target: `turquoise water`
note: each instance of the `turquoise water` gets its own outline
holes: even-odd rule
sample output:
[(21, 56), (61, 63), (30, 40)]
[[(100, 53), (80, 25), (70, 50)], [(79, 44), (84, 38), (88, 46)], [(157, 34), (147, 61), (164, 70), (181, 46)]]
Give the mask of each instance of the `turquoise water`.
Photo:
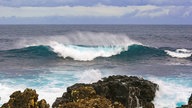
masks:
[(159, 91), (157, 91), (154, 101), (156, 108), (173, 108), (187, 103), (188, 99), (192, 92), (192, 56), (191, 58), (192, 50), (191, 44), (192, 42), (192, 26), (162, 25), (64, 25), (13, 25), (7, 26), (0, 26), (0, 98), (1, 96), (0, 104), (7, 102), (11, 93), (17, 90), (23, 90), (26, 88), (36, 89), (40, 99), (44, 98), (51, 104), (55, 101), (56, 97), (60, 97), (65, 92), (67, 87), (77, 83), (92, 83), (110, 75), (135, 75), (150, 80), (159, 85)]

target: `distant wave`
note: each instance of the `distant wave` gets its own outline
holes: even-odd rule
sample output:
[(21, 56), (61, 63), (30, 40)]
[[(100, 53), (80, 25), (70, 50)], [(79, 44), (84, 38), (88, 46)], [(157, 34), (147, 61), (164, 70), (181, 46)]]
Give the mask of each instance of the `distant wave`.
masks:
[(36, 58), (40, 57), (49, 58), (56, 58), (60, 57), (65, 59), (66, 58), (72, 58), (73, 60), (82, 61), (89, 61), (93, 60), (97, 58), (105, 58), (118, 59), (122, 59), (126, 60), (126, 58), (138, 58), (142, 57), (148, 59), (146, 58), (153, 57), (164, 57), (166, 56), (180, 58), (187, 58), (191, 57), (192, 53), (190, 50), (184, 49), (177, 49), (174, 51), (165, 49), (150, 47), (138, 44), (133, 44), (126, 46), (113, 46), (115, 45), (107, 46), (93, 46), (73, 45), (67, 45), (56, 42), (52, 42), (48, 45), (45, 45), (31, 46), (19, 49), (16, 49), (4, 51), (0, 51), (1, 54), (6, 57), (13, 57)]
[(172, 57), (179, 58), (187, 58), (192, 56), (192, 51), (191, 50), (183, 49), (177, 49), (174, 51), (165, 50), (166, 53)]

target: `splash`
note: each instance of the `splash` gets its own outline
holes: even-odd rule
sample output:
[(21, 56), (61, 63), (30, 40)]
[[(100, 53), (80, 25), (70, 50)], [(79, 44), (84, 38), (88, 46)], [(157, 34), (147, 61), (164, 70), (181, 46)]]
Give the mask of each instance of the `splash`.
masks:
[(82, 75), (78, 75), (79, 79), (79, 81), (77, 82), (82, 83), (89, 83), (98, 82), (96, 81), (101, 80), (102, 76), (102, 74), (100, 70), (96, 69), (89, 69), (91, 70), (86, 70), (82, 73), (80, 74)]
[(189, 79), (170, 78), (158, 78), (152, 77), (148, 79), (158, 84), (159, 86), (159, 91), (156, 92), (156, 94), (155, 99), (153, 103), (154, 103), (156, 108), (173, 108), (180, 107), (182, 105), (187, 104), (189, 96), (190, 96), (192, 89), (192, 87), (190, 85), (191, 81), (190, 83)]
[(127, 35), (121, 34), (115, 34), (105, 33), (99, 32), (101, 33), (89, 32), (73, 32), (75, 33), (71, 33), (61, 36), (51, 36), (45, 39), (46, 38), (41, 39), (41, 38), (35, 40), (29, 39), (22, 42), (26, 42), (22, 44), (27, 45), (24, 47), (37, 46), (41, 46), (39, 45), (47, 46), (51, 47), (51, 50), (56, 53), (58, 54), (58, 56), (65, 58), (69, 57), (79, 61), (89, 61), (93, 60), (98, 57), (111, 57), (111, 56), (120, 54), (123, 51), (127, 51), (129, 46), (136, 44), (138, 45), (142, 45), (142, 44), (134, 40), (130, 39)]

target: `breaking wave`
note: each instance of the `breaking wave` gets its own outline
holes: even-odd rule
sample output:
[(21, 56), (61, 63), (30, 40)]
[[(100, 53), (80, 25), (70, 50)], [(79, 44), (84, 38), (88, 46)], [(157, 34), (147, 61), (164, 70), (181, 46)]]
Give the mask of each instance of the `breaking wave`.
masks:
[(128, 46), (112, 46), (114, 45), (108, 46), (93, 46), (73, 45), (67, 45), (56, 42), (52, 42), (48, 45), (31, 46), (19, 49), (8, 50), (4, 51), (0, 51), (1, 55), (5, 56), (6, 57), (14, 57), (33, 58), (41, 57), (44, 58), (58, 58), (58, 57), (66, 59), (67, 58), (72, 58), (73, 60), (82, 61), (89, 61), (93, 60), (97, 58), (112, 58), (121, 59), (137, 57), (137, 58), (142, 57), (162, 57), (167, 56), (179, 58), (186, 58), (191, 57), (191, 51), (186, 49), (177, 49), (176, 51), (166, 50), (159, 48), (150, 47), (139, 44), (131, 44)]
[(192, 53), (192, 51), (191, 50), (183, 49), (177, 49), (174, 51), (165, 50), (166, 53), (172, 57), (179, 58), (186, 58), (191, 57)]

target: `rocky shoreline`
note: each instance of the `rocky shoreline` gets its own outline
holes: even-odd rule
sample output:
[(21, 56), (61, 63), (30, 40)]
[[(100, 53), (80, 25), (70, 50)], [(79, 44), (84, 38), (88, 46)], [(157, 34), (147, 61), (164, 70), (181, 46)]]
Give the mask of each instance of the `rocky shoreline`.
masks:
[[(150, 81), (140, 78), (133, 76), (122, 76), (118, 75), (116, 76), (110, 76), (106, 78), (104, 78), (95, 83), (89, 84), (76, 84), (67, 88), (67, 91), (63, 93), (62, 97), (58, 97), (53, 104), (54, 105), (49, 105), (46, 101), (45, 99), (38, 101), (38, 95), (35, 90), (29, 89), (24, 90), (24, 92), (18, 91), (14, 92), (10, 97), (9, 101), (1, 106), (1, 108), (55, 108), (155, 108), (154, 104), (152, 102), (155, 97), (155, 93), (158, 89), (158, 85)], [(189, 101), (189, 105), (184, 105), (179, 108), (192, 108), (192, 96), (191, 96)]]

